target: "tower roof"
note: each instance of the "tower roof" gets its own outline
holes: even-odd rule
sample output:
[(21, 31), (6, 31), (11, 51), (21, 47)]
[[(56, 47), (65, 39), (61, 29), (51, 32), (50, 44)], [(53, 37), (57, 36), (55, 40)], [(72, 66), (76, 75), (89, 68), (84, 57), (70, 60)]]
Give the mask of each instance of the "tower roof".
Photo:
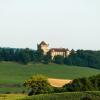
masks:
[(43, 41), (39, 44), (42, 45), (49, 45), (45, 42)]

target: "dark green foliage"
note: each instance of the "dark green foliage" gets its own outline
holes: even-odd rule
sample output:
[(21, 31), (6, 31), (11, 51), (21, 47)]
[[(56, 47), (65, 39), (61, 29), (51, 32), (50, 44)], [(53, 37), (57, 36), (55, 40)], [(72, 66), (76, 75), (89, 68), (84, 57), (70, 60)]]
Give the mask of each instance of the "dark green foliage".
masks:
[(24, 49), (20, 49), (8, 48), (0, 48), (0, 61), (15, 61), (20, 63), (27, 64), (29, 62), (33, 61), (35, 57), (34, 56), (36, 51), (28, 49), (29, 48)]
[(67, 84), (63, 86), (64, 91), (71, 91), (69, 92), (76, 91), (100, 91), (100, 75), (96, 75), (98, 76), (88, 77), (90, 78), (84, 78), (74, 79), (72, 83)]
[(84, 97), (80, 100), (92, 100), (92, 98), (88, 97)]
[(45, 64), (49, 64), (51, 61), (51, 56), (49, 55), (44, 55), (43, 58), (43, 63)]
[(64, 91), (65, 90), (61, 87), (53, 87), (53, 92), (56, 93), (60, 93)]
[(95, 68), (98, 68), (99, 70), (100, 62), (100, 51), (96, 51), (86, 50), (77, 50), (76, 52), (72, 52), (68, 57), (65, 57), (64, 62), (64, 64), (71, 65), (84, 66)]
[[(18, 62), (26, 64), (31, 61), (31, 58), (29, 52), (30, 54), (30, 50), (28, 49), (23, 49), (19, 51), (17, 55), (18, 59), (17, 58)], [(16, 52), (17, 52), (17, 51), (16, 50)]]
[(37, 50), (35, 54), (34, 55), (35, 59), (34, 60), (35, 63), (40, 62), (41, 63), (43, 59), (43, 51), (41, 50)]
[(64, 60), (64, 57), (59, 55), (57, 56), (55, 56), (54, 59), (54, 63), (59, 64), (63, 64)]
[(34, 76), (30, 78), (30, 79), (25, 81), (24, 86), (29, 87), (30, 88), (29, 95), (30, 97), (30, 95), (41, 94), (48, 93), (52, 91), (52, 88), (48, 81), (46, 77), (42, 75), (34, 75)]
[[(43, 51), (41, 50), (37, 50), (37, 51), (26, 48), (27, 49), (22, 49), (8, 48), (0, 48), (0, 61), (13, 61), (21, 63), (26, 64), (30, 62), (37, 63), (38, 62), (42, 62), (44, 58), (43, 53)], [(49, 61), (48, 62), (49, 64)]]

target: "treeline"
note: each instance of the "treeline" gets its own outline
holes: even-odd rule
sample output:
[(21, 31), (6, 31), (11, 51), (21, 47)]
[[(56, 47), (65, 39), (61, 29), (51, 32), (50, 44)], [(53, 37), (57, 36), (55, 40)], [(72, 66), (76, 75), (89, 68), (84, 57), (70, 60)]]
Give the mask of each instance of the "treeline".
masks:
[(28, 48), (24, 49), (14, 48), (0, 48), (0, 61), (14, 61), (20, 63), (26, 64), (30, 62), (35, 63), (42, 63), (46, 64), (50, 63), (63, 64), (69, 65), (84, 66), (95, 68), (96, 68), (100, 69), (100, 51), (84, 50), (78, 50), (76, 51), (72, 50), (70, 55), (69, 56), (64, 58), (63, 56), (55, 56), (53, 60), (52, 59), (52, 58), (49, 53), (47, 55), (43, 55), (43, 51), (41, 50), (33, 50)]
[(0, 48), (0, 61), (12, 61), (24, 64), (26, 64), (30, 62), (35, 63), (41, 62), (46, 63), (51, 61), (49, 61), (51, 58), (50, 59), (48, 55), (44, 56), (43, 55), (42, 51), (38, 51), (29, 49), (28, 48), (24, 49), (10, 48)]
[(96, 68), (100, 69), (100, 51), (96, 51), (86, 50), (77, 50), (76, 52), (73, 50), (72, 50), (70, 55), (69, 56), (64, 58), (65, 57), (60, 56), (56, 56), (54, 62), (58, 64), (75, 65), (78, 66), (85, 66), (89, 67)]
[(33, 53), (36, 52), (28, 49), (23, 49), (9, 48), (0, 48), (0, 61), (14, 61), (22, 63), (26, 63), (34, 59), (33, 57)]
[(51, 62), (51, 57), (48, 53), (48, 55), (43, 55), (43, 51), (39, 50), (33, 50), (28, 48), (24, 49), (14, 48), (0, 48), (0, 61), (14, 61), (20, 63), (26, 64), (30, 62), (35, 63), (45, 63), (46, 64)]

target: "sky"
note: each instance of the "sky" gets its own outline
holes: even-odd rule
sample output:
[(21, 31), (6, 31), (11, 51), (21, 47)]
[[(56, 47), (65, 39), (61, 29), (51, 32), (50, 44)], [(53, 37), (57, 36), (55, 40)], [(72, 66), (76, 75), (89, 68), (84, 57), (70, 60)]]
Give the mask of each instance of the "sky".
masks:
[(50, 44), (50, 49), (55, 47), (60, 48), (79, 49), (100, 50), (100, 0), (0, 0), (0, 47), (4, 47), (23, 48), (28, 48), (37, 49), (37, 43), (40, 43), (41, 41), (45, 41)]

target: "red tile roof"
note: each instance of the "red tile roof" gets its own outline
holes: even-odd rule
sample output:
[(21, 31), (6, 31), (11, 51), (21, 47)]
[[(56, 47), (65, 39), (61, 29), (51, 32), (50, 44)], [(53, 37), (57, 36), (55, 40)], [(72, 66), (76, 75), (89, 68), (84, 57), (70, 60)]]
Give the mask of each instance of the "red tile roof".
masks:
[(65, 52), (70, 50), (63, 48), (62, 48), (51, 48), (50, 51), (61, 52)]

